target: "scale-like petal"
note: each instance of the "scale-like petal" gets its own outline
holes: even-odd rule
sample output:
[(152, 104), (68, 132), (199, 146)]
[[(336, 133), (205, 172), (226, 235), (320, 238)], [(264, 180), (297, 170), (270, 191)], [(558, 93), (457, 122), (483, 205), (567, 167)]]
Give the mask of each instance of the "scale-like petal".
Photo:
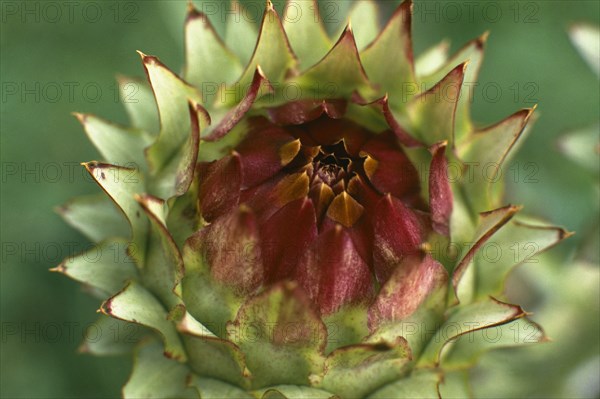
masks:
[(416, 254), (424, 240), (426, 230), (422, 220), (416, 212), (408, 208), (398, 199), (388, 194), (380, 200), (375, 211), (374, 220), (374, 271), (379, 282), (384, 283), (391, 276), (395, 269), (401, 265), (405, 257)]
[(203, 218), (208, 221), (211, 221), (229, 210), (238, 203), (239, 195), (242, 182), (242, 177), (241, 162), (239, 154), (236, 153), (209, 164), (201, 164), (199, 175), (200, 182), (199, 199)]
[(299, 263), (296, 276), (298, 282), (309, 294), (323, 314), (329, 314), (334, 312), (344, 305), (350, 304), (363, 303), (371, 298), (373, 291), (371, 272), (368, 265), (359, 254), (347, 230), (339, 225), (337, 225), (321, 233)]
[(266, 124), (262, 124), (247, 133), (246, 137), (235, 149), (240, 155), (241, 166), (243, 171), (243, 188), (252, 187), (272, 177), (295, 158), (299, 152), (301, 147), (300, 140), (296, 139), (281, 128), (276, 125)]
[(215, 280), (235, 288), (240, 295), (246, 295), (255, 291), (263, 281), (263, 272), (257, 224), (254, 216), (251, 210), (243, 205), (240, 208), (217, 219), (202, 231), (201, 240), (206, 259), (211, 268), (211, 272)]
[(453, 202), (452, 190), (448, 178), (448, 162), (445, 155), (446, 145), (444, 142), (432, 148), (433, 156), (431, 163), (429, 175), (429, 199), (431, 212), (432, 224), (434, 230), (439, 233), (447, 236), (451, 233), (449, 229), (450, 217), (452, 212)]
[(445, 301), (445, 292), (443, 288), (447, 285), (448, 273), (440, 263), (433, 259), (430, 255), (418, 254), (406, 257), (396, 269), (388, 281), (384, 284), (375, 301), (369, 310), (369, 325), (373, 327), (384, 323), (385, 320), (401, 320), (411, 316), (431, 295), (437, 295), (437, 304), (428, 304), (428, 309), (436, 308), (440, 309), (440, 300)]
[(365, 155), (364, 169), (369, 180), (380, 193), (385, 195), (389, 193), (398, 198), (410, 198), (419, 192), (420, 188), (420, 184), (419, 175), (412, 163), (402, 150), (396, 146), (392, 138), (380, 135), (366, 143), (362, 148), (361, 154)]
[(265, 271), (265, 283), (272, 283), (283, 279), (290, 278), (294, 275), (298, 261), (308, 248), (317, 235), (316, 218), (314, 207), (311, 200), (305, 198), (291, 202), (282, 208), (269, 219), (262, 227), (260, 231), (262, 253)]

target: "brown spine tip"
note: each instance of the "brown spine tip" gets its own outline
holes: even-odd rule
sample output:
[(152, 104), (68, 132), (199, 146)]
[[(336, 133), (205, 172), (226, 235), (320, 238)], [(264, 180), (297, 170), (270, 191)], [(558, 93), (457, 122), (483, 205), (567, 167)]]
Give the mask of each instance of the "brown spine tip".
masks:
[(209, 112), (200, 103), (196, 103), (196, 102), (192, 100), (188, 100), (189, 104), (194, 108), (192, 109), (203, 117), (205, 123), (209, 126), (212, 124), (212, 120)]
[(568, 238), (576, 234), (576, 232), (572, 231), (568, 231), (564, 229), (561, 228), (559, 231), (559, 240), (567, 239)]
[(346, 26), (344, 30), (344, 34), (348, 33), (353, 35), (351, 19), (349, 18)]
[(186, 21), (184, 22), (191, 22), (195, 20), (199, 20), (206, 24), (210, 24), (208, 17), (205, 13), (197, 9), (190, 0), (188, 4), (187, 14), (186, 17)]
[(493, 301), (501, 305), (506, 306), (514, 310), (514, 314), (512, 316), (512, 320), (522, 318), (528, 316), (528, 313), (524, 311), (522, 307), (521, 306), (502, 301), (491, 295), (489, 295), (489, 298)]
[(142, 60), (143, 63), (149, 65), (156, 64), (160, 63), (157, 57), (149, 55), (146, 54), (139, 50), (136, 50), (136, 51), (140, 56)]
[(103, 302), (100, 307), (100, 308), (95, 312), (104, 314), (108, 316), (111, 316), (112, 312), (112, 298), (109, 298), (109, 299)]
[(259, 63), (258, 65), (257, 63), (255, 74), (256, 74), (255, 77), (259, 76), (260, 77), (264, 79), (266, 79), (266, 77), (262, 68)]
[(85, 124), (87, 116), (87, 115), (82, 113), (76, 112), (72, 112), (71, 114), (75, 117), (77, 118), (80, 123)]
[(464, 74), (465, 74), (470, 62), (470, 60), (466, 60), (466, 61), (459, 65), (456, 69), (461, 71), (463, 75)]
[(64, 263), (62, 263), (57, 266), (49, 269), (50, 272), (65, 273), (67, 269)]
[(475, 40), (475, 44), (479, 50), (484, 48), (490, 34), (490, 30), (486, 31), (479, 37)]
[(429, 151), (431, 154), (435, 154), (438, 150), (445, 150), (445, 149), (448, 145), (448, 140), (444, 140), (439, 142), (438, 142), (429, 147)]
[(190, 16), (194, 16), (200, 13), (195, 6), (192, 1), (193, 0), (188, 0), (187, 3), (187, 7), (186, 11), (188, 15), (188, 19)]
[(525, 125), (532, 116), (534, 114), (538, 107), (538, 104), (534, 104), (531, 108), (528, 108), (523, 111), (527, 112), (524, 122)]
[(88, 162), (81, 162), (80, 165), (84, 167), (89, 171), (94, 168), (97, 163), (96, 161), (92, 161)]

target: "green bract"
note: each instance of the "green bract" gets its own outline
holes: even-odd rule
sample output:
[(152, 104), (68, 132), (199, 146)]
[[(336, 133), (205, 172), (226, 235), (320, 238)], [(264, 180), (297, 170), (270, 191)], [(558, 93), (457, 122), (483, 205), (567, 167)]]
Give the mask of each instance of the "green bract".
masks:
[[(313, 1), (288, 1), (283, 23), (268, 0), (259, 32), (248, 20), (230, 15), (223, 42), (205, 15), (190, 6), (186, 23), (186, 64), (181, 78), (154, 57), (140, 53), (149, 85), (137, 82), (139, 102), (125, 102), (133, 127), (116, 126), (92, 115), (77, 115), (104, 160), (83, 164), (105, 194), (73, 200), (61, 209), (66, 220), (98, 245), (94, 252), (69, 259), (55, 269), (85, 284), (103, 299), (98, 327), (106, 329), (110, 318), (137, 325), (134, 346), (130, 336), (116, 335), (85, 344), (83, 349), (96, 355), (135, 352), (135, 368), (123, 392), (124, 397), (279, 398), (405, 398), (468, 395), (468, 370), (486, 350), (544, 341), (544, 333), (519, 306), (503, 301), (504, 280), (514, 267), (566, 237), (570, 233), (521, 216), (519, 206), (502, 204), (502, 184), (498, 172), (525, 131), (534, 109), (521, 110), (492, 126), (478, 129), (470, 119), (467, 84), (476, 80), (487, 34), (471, 42), (449, 58), (443, 43), (414, 61), (410, 27), (411, 1), (402, 3), (379, 34), (377, 5), (371, 1), (357, 2), (350, 11), (350, 22), (335, 42), (325, 32)], [(120, 78), (124, 94), (129, 80)]]

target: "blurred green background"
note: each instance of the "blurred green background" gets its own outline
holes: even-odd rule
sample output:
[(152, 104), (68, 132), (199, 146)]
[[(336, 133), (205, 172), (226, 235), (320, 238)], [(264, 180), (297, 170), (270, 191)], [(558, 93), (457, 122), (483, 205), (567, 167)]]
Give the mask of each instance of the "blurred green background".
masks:
[[(75, 353), (87, 325), (94, 320), (99, 303), (63, 276), (47, 272), (65, 257), (88, 247), (87, 241), (59, 218), (52, 208), (79, 194), (97, 192), (78, 164), (98, 157), (71, 111), (88, 112), (125, 124), (125, 112), (116, 97), (115, 73), (143, 77), (143, 70), (136, 49), (157, 56), (176, 71), (183, 66), (183, 25), (186, 1), (1, 1), (1, 7), (1, 179), (1, 319), (2, 323), (0, 396), (14, 398), (118, 397), (131, 365), (129, 358), (95, 358)], [(599, 119), (599, 92), (597, 76), (587, 67), (567, 38), (567, 27), (576, 20), (599, 24), (600, 1), (424, 1), (416, 0), (413, 33), (416, 54), (445, 38), (450, 39), (452, 51), (486, 31), (491, 31), (473, 106), (474, 118), (483, 125), (496, 121), (518, 109), (538, 104), (539, 120), (510, 167), (521, 172), (508, 183), (510, 200), (526, 205), (526, 210), (579, 233), (544, 257), (523, 279), (547, 281), (539, 287), (552, 287), (551, 279), (538, 275), (551, 272), (583, 290), (582, 298), (560, 300), (560, 315), (576, 315), (562, 341), (547, 345), (513, 374), (536, 377), (529, 386), (529, 396), (572, 396), (587, 391), (566, 388), (551, 377), (572, 372), (581, 364), (598, 361), (598, 288), (586, 274), (566, 276), (565, 268), (575, 267), (574, 259), (579, 244), (589, 233), (590, 224), (597, 224), (597, 177), (562, 157), (556, 150), (556, 139), (569, 130), (591, 125)], [(488, 358), (482, 373), (482, 395), (494, 396), (493, 368), (517, 352), (512, 351)], [(515, 295), (528, 299), (533, 307), (540, 306), (539, 298), (530, 295), (531, 285), (516, 281)], [(342, 2), (330, 19), (332, 32), (344, 21), (344, 11), (351, 2)], [(383, 23), (398, 1), (381, 1), (381, 18)], [(535, 164), (535, 182), (525, 181), (529, 163)], [(220, 31), (222, 21), (218, 16), (211, 19)], [(542, 317), (552, 319), (552, 312), (542, 308)], [(283, 1), (274, 2), (281, 11)], [(507, 375), (500, 367), (496, 375)], [(592, 383), (583, 376), (583, 385)]]

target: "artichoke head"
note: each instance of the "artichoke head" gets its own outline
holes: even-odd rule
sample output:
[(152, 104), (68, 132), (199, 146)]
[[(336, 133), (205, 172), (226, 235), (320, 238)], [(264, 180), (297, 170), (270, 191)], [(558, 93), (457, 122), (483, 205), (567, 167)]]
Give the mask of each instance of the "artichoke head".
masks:
[[(520, 110), (492, 126), (479, 128), (470, 120), (468, 86), (477, 79), (487, 33), (449, 57), (444, 42), (414, 61), (411, 37), (411, 1), (402, 2), (380, 33), (375, 2), (358, 1), (350, 11), (350, 22), (333, 42), (318, 17), (316, 1), (288, 1), (282, 19), (268, 0), (259, 30), (239, 15), (243, 7), (235, 2), (222, 40), (205, 15), (190, 4), (185, 25), (186, 65), (180, 77), (153, 56), (140, 53), (148, 84), (120, 78), (131, 127), (112, 124), (92, 115), (76, 114), (104, 160), (83, 165), (105, 193), (71, 201), (60, 210), (66, 220), (96, 243), (95, 249), (66, 260), (55, 269), (87, 285), (103, 300), (98, 327), (104, 331), (116, 323), (124, 334), (105, 334), (97, 340), (87, 340), (82, 349), (95, 355), (135, 352), (135, 367), (123, 391), (124, 397), (347, 398), (403, 398), (468, 395), (468, 370), (488, 349), (545, 341), (545, 335), (520, 306), (503, 301), (504, 279), (511, 269), (569, 235), (566, 231), (520, 216), (521, 207), (502, 203), (501, 166), (526, 130), (534, 109)], [(135, 99), (127, 102), (132, 83), (136, 89)], [(131, 322), (135, 335), (125, 333)]]

